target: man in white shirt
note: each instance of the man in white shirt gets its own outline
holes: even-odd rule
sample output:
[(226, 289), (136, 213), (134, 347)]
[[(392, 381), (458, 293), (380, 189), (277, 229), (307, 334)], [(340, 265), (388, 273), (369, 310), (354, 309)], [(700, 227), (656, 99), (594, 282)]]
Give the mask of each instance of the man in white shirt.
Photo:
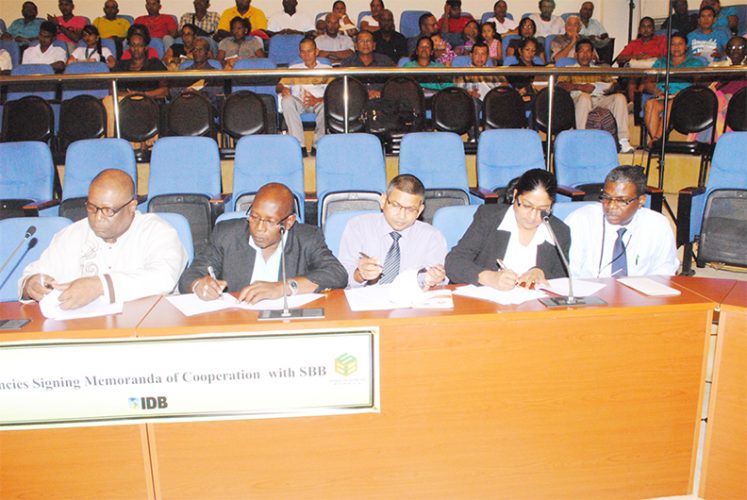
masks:
[(584, 278), (660, 275), (673, 276), (679, 266), (673, 232), (668, 220), (660, 213), (644, 208), (646, 185), (646, 178), (641, 167), (633, 166), (621, 166), (612, 170), (606, 177), (600, 203), (585, 206), (571, 213), (564, 221), (571, 229), (570, 265), (573, 277)]
[(561, 17), (552, 15), (552, 14), (555, 9), (555, 4), (554, 0), (539, 0), (539, 13), (534, 13), (529, 16), (535, 23), (536, 27), (535, 37), (546, 37), (550, 35), (563, 34), (565, 30), (565, 23)]
[(439, 231), (430, 225), (417, 220), (424, 208), (425, 189), (421, 181), (413, 175), (403, 174), (394, 178), (380, 200), (381, 214), (366, 214), (351, 219), (344, 230), (340, 245), (340, 260), (348, 274), (348, 286), (353, 287), (392, 282), (401, 271), (418, 270), (418, 276), (421, 286), (428, 288), (442, 283), (445, 278), (444, 261), (447, 251), (446, 239)]
[(86, 305), (102, 296), (112, 303), (133, 300), (146, 296), (171, 293), (187, 263), (187, 255), (174, 228), (154, 214), (138, 213), (133, 180), (122, 170), (110, 169), (103, 171), (91, 182), (86, 203), (87, 219), (76, 222), (58, 233), (38, 260), (28, 265), (19, 281), (19, 294), (22, 299), (40, 300), (54, 289), (62, 292), (59, 298), (62, 309), (75, 309)]
[[(276, 87), (277, 92), (281, 97), (282, 110), (289, 134), (297, 139), (306, 152), (303, 134), (303, 126), (300, 115), (305, 112), (314, 112), (316, 116), (314, 143), (325, 133), (324, 108), (324, 94), (326, 87), (326, 79), (320, 79), (306, 79), (296, 82), (292, 79), (283, 79)], [(300, 69), (331, 68), (326, 64), (318, 63), (317, 58), (319, 53), (313, 38), (304, 38), (299, 45), (299, 54), (303, 62), (289, 66), (289, 69)]]
[(23, 53), (22, 64), (49, 64), (57, 72), (63, 72), (67, 58), (66, 50), (61, 47), (51, 45), (55, 39), (57, 28), (53, 23), (46, 21), (41, 24), (39, 32), (39, 43), (28, 47)]
[(297, 11), (298, 0), (282, 0), (283, 11), (277, 12), (271, 15), (268, 21), (268, 27), (267, 31), (273, 35), (278, 34), (304, 34), (313, 32), (315, 28), (313, 18), (306, 13)]
[(507, 4), (505, 0), (498, 0), (494, 5), (493, 11), (495, 16), (489, 18), (486, 22), (490, 22), (494, 23), (497, 33), (502, 35), (513, 34), (517, 32), (518, 24), (515, 20), (511, 19), (506, 16), (508, 9)]
[(333, 12), (328, 14), (325, 19), (326, 23), (326, 33), (316, 38), (316, 45), (319, 51), (319, 57), (327, 58), (331, 61), (333, 66), (339, 66), (343, 60), (353, 55), (355, 51), (352, 38), (340, 32), (339, 16)]

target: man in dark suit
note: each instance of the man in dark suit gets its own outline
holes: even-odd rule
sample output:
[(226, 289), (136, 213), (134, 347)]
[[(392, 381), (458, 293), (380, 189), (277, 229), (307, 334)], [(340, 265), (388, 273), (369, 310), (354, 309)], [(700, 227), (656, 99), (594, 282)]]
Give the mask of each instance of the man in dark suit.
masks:
[(239, 292), (238, 300), (253, 303), (267, 299), (276, 299), (285, 295), (281, 275), (281, 238), (285, 238), (285, 255), (288, 284), (285, 294), (308, 293), (334, 288), (344, 288), (347, 284), (347, 274), (344, 268), (327, 247), (321, 232), (318, 228), (296, 223), (293, 194), (285, 185), (271, 182), (260, 189), (246, 219), (235, 219), (222, 222), (215, 227), (211, 239), (211, 244), (197, 257), (181, 277), (179, 285), (181, 293), (193, 292), (203, 300), (217, 299), (225, 288), (230, 292)]

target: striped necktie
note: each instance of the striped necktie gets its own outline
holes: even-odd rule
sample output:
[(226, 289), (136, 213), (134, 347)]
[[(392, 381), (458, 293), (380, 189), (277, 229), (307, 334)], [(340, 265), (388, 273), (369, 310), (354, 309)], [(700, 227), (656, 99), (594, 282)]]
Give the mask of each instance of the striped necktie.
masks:
[(386, 255), (381, 278), (380, 283), (391, 283), (399, 273), (400, 267), (400, 253), (399, 240), (402, 235), (395, 231), (389, 233), (393, 241)]
[(627, 262), (626, 249), (623, 241), (623, 237), (626, 231), (625, 227), (617, 230), (618, 236), (614, 243), (612, 255), (613, 257), (611, 271), (611, 275), (615, 277), (623, 277), (627, 276)]

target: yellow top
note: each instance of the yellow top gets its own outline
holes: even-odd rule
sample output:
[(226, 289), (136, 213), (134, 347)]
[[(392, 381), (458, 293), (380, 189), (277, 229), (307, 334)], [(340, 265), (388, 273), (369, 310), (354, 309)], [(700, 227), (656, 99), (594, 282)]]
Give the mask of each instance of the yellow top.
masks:
[(221, 16), (218, 26), (218, 30), (222, 30), (230, 32), (230, 21), (235, 17), (248, 18), (251, 24), (251, 30), (267, 30), (267, 19), (263, 11), (252, 6), (250, 6), (248, 11), (242, 15), (235, 6), (224, 11)]
[(114, 37), (125, 38), (130, 27), (130, 23), (124, 18), (118, 18), (112, 21), (104, 17), (98, 17), (94, 20), (93, 24), (99, 31), (101, 38), (109, 38)]

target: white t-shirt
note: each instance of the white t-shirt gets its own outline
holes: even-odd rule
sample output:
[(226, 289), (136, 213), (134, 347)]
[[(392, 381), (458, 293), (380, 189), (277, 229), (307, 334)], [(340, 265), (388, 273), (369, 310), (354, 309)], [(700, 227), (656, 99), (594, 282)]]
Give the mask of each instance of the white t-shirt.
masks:
[(0, 71), (7, 71), (12, 70), (12, 59), (10, 53), (4, 49), (0, 49)]
[(280, 11), (271, 15), (268, 21), (268, 31), (275, 32), (281, 31), (287, 29), (303, 32), (313, 31), (315, 27), (312, 17), (305, 13), (299, 12), (297, 11), (292, 17), (284, 11)]
[(39, 44), (28, 47), (23, 53), (22, 64), (52, 64), (58, 62), (65, 62), (67, 59), (67, 54), (65, 50), (59, 46), (50, 45), (45, 52), (42, 52)]
[[(87, 47), (77, 47), (73, 52), (71, 56), (78, 62), (100, 62), (100, 57), (96, 49), (91, 49)], [(106, 61), (112, 55), (111, 51), (105, 47), (101, 47), (101, 53)]]
[(561, 34), (565, 33), (565, 23), (561, 17), (552, 15), (550, 21), (544, 21), (538, 12), (527, 17), (531, 18), (535, 22), (537, 30), (535, 36), (538, 37), (546, 37), (550, 35)]
[(517, 29), (519, 23), (505, 16), (503, 23), (499, 22), (495, 17), (491, 17), (485, 22), (492, 22), (496, 26), (496, 30), (498, 34), (503, 34), (507, 32), (512, 30)]
[(326, 34), (317, 37), (315, 41), (318, 49), (325, 51), (334, 52), (346, 50), (354, 50), (354, 43), (352, 38), (340, 32), (336, 37), (331, 37)]
[(365, 22), (367, 23), (369, 27), (378, 27), (379, 25), (378, 21), (371, 15), (366, 15), (361, 19), (360, 23), (361, 27), (364, 21)]

